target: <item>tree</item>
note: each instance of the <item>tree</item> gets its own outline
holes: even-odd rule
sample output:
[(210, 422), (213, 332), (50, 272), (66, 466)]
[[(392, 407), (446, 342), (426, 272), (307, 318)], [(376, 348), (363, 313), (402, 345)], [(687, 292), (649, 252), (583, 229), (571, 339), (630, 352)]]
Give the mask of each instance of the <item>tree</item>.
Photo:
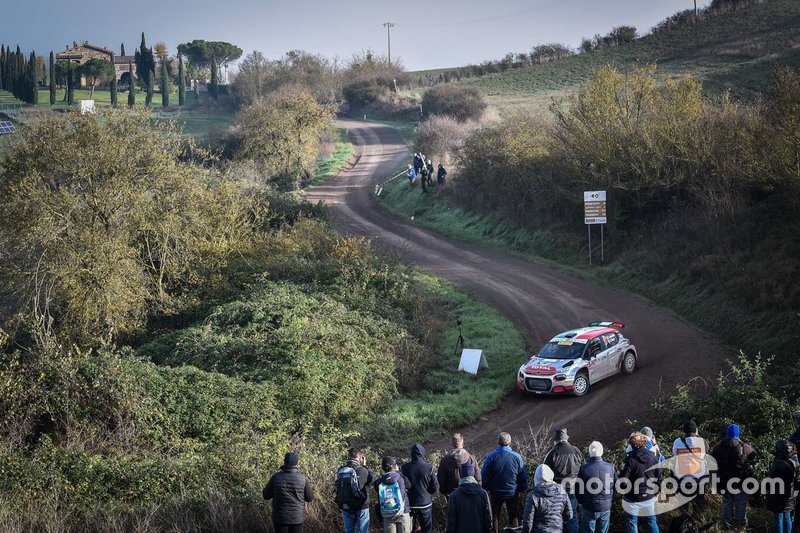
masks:
[(49, 89), (50, 105), (54, 105), (56, 101), (56, 71), (55, 67), (54, 54), (51, 50), (49, 58), (49, 64), (50, 82)]
[(155, 62), (152, 49), (148, 48), (147, 47), (144, 33), (142, 32), (140, 48), (136, 51), (135, 60), (138, 76), (142, 89), (146, 90), (151, 85), (152, 75), (155, 71)]
[(154, 71), (150, 70), (152, 71), (148, 72), (147, 79), (146, 87), (145, 104), (147, 107), (151, 106), (154, 94), (154, 80), (155, 76)]
[(185, 102), (185, 76), (183, 58), (182, 56), (179, 56), (178, 77), (178, 90), (179, 106), (184, 106)]
[(269, 84), (270, 79), (274, 74), (275, 69), (271, 62), (268, 61), (261, 52), (255, 51), (246, 56), (239, 66), (239, 71), (234, 81), (234, 86), (237, 97), (242, 104), (249, 105), (265, 97), (270, 87)]
[(86, 78), (90, 85), (90, 99), (93, 98), (94, 91), (97, 84), (105, 82), (115, 76), (114, 68), (111, 62), (101, 59), (90, 59), (80, 67), (79, 73)]
[(129, 90), (128, 94), (127, 103), (129, 108), (133, 108), (135, 104), (136, 97), (135, 96), (136, 85), (136, 81), (131, 61), (128, 62), (129, 68)]
[(169, 107), (170, 82), (166, 58), (162, 58), (161, 62), (160, 89), (162, 100), (162, 107)]
[(124, 43), (121, 43), (120, 48), (120, 54), (121, 56), (125, 56), (125, 47)]
[(305, 90), (283, 88), (274, 93), (265, 101), (260, 101), (242, 110), (237, 118), (237, 122), (241, 136), (241, 147), (237, 154), (237, 158), (245, 160), (253, 160), (266, 172), (279, 187), (286, 189), (295, 189), (301, 177), (308, 174), (315, 163), (321, 135), (331, 124), (334, 116), (334, 109), (321, 105)]
[(32, 50), (28, 64), (27, 80), (28, 88), (27, 95), (28, 97), (27, 102), (37, 106), (38, 102), (38, 78), (39, 66), (36, 54)]
[(426, 114), (447, 115), (451, 116), (462, 122), (479, 119), (482, 115), (487, 106), (479, 90), (474, 87), (465, 87), (447, 84), (436, 86), (424, 94), (422, 101), (422, 108)]
[(217, 67), (217, 63), (216, 58), (212, 56), (211, 63), (211, 77), (210, 86), (209, 90), (212, 97), (216, 100), (218, 96), (219, 91), (219, 87)]
[(241, 48), (228, 42), (220, 41), (214, 41), (194, 40), (190, 42), (182, 44), (177, 47), (178, 54), (187, 58), (192, 65), (199, 68), (210, 68), (213, 57), (216, 59), (217, 67), (227, 68), (227, 66), (230, 62), (240, 58), (243, 52)]
[(70, 105), (74, 105), (74, 84), (72, 64), (70, 60), (67, 63), (67, 74), (66, 83), (67, 87), (66, 92), (67, 103)]
[(162, 42), (159, 42), (154, 45), (154, 51), (156, 56), (162, 61), (166, 60), (168, 53), (168, 49), (166, 43)]
[(110, 98), (112, 107), (117, 107), (118, 103), (118, 89), (116, 71), (114, 68), (111, 78), (110, 91)]

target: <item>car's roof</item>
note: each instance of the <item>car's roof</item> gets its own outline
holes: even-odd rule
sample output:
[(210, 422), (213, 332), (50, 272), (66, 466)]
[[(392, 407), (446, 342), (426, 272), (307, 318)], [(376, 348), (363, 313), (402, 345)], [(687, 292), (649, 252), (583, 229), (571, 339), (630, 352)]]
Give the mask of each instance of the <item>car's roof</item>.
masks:
[(601, 326), (594, 326), (575, 329), (561, 333), (553, 338), (550, 342), (570, 342), (584, 344), (590, 340), (603, 334), (610, 333), (618, 333), (617, 329)]

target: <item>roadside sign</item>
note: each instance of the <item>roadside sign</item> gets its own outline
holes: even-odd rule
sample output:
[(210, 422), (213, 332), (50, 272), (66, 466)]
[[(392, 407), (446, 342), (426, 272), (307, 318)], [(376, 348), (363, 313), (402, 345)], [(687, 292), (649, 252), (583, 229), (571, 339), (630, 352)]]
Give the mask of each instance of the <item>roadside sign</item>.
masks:
[(585, 224), (607, 224), (606, 191), (584, 191), (584, 208)]

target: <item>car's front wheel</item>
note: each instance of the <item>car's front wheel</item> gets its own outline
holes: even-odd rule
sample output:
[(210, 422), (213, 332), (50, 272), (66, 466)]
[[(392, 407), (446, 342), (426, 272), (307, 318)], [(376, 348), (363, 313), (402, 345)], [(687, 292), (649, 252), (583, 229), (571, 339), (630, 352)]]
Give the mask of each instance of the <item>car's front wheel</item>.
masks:
[(582, 396), (588, 393), (590, 384), (589, 383), (589, 378), (587, 373), (581, 371), (575, 378), (573, 384), (573, 392), (575, 396)]
[(624, 356), (622, 366), (622, 373), (629, 375), (633, 373), (635, 369), (636, 365), (636, 357), (633, 351), (628, 351)]

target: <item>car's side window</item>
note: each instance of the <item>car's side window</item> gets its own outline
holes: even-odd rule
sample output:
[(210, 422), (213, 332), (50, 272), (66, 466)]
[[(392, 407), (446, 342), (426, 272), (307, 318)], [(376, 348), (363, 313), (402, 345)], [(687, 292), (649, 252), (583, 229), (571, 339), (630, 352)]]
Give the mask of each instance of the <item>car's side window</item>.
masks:
[(603, 336), (607, 347), (610, 348), (618, 344), (619, 341), (617, 333), (608, 333)]
[(600, 337), (591, 340), (588, 345), (586, 354), (588, 358), (594, 357), (600, 353), (604, 348), (603, 343)]

